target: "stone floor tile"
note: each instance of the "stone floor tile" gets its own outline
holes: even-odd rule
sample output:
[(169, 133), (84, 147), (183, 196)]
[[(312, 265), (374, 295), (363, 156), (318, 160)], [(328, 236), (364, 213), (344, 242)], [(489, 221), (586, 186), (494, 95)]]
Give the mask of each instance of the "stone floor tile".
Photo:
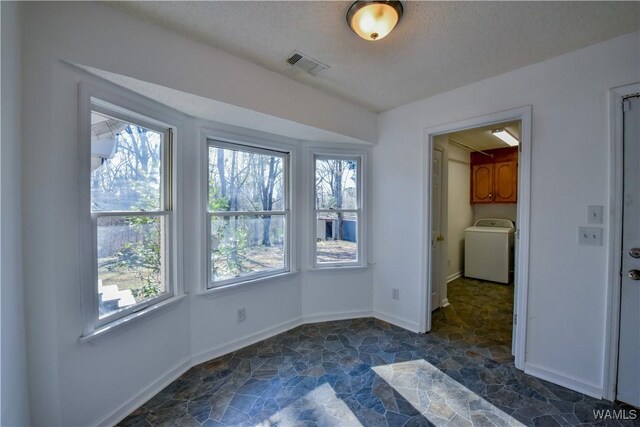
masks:
[(594, 420), (593, 409), (620, 409), (624, 406), (597, 400), (525, 374), (514, 368), (511, 347), (513, 287), (467, 279), (458, 279), (448, 285), (450, 306), (433, 312), (432, 331), (428, 334), (416, 334), (376, 319), (357, 319), (304, 325), (237, 351), (194, 367), (133, 412), (118, 425), (125, 426), (253, 426), (325, 426), (348, 427), (359, 425), (389, 427), (436, 426), (517, 426), (622, 425), (614, 420)]

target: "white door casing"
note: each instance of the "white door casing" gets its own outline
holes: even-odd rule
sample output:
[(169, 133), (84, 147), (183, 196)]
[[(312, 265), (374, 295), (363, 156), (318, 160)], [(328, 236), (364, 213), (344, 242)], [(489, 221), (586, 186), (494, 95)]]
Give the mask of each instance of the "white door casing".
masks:
[(617, 399), (640, 408), (640, 220), (640, 100), (637, 96), (626, 100), (622, 104), (624, 112), (623, 119), (623, 214), (621, 276), (620, 318), (617, 384)]
[(431, 290), (433, 285), (431, 272), (433, 265), (431, 241), (434, 237), (432, 223), (433, 218), (431, 190), (433, 149), (438, 136), (458, 131), (511, 121), (521, 120), (521, 136), (518, 173), (517, 243), (516, 247), (518, 264), (516, 265), (515, 278), (518, 288), (514, 299), (515, 333), (514, 346), (515, 366), (519, 369), (525, 369), (527, 318), (527, 310), (529, 263), (530, 194), (531, 180), (531, 106), (524, 106), (455, 122), (440, 125), (424, 129), (424, 175), (423, 200), (422, 259), (426, 260), (422, 267), (421, 303), (420, 332), (428, 332), (431, 328)]

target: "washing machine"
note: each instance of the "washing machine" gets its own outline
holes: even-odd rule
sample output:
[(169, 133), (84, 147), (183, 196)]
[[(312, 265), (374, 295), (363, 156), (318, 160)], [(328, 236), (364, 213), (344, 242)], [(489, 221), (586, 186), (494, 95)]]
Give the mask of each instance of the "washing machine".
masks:
[(464, 277), (509, 284), (513, 263), (513, 252), (515, 227), (511, 220), (490, 218), (477, 220), (474, 225), (465, 229), (465, 262)]

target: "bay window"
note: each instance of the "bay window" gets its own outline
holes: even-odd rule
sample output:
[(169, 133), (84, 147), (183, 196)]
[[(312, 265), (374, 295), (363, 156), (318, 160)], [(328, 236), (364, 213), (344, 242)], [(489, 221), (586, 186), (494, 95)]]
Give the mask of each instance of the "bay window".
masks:
[(207, 182), (207, 264), (208, 278), (207, 289), (273, 275), (289, 272), (289, 206), (288, 153), (219, 141), (208, 140)]

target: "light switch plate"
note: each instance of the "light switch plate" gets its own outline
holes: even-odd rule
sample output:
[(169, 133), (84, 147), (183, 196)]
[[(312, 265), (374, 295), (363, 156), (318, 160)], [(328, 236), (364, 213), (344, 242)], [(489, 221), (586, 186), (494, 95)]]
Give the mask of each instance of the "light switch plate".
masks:
[(578, 245), (597, 246), (602, 246), (602, 239), (603, 229), (598, 227), (578, 227)]
[(603, 205), (592, 205), (587, 207), (587, 222), (590, 224), (603, 224)]

